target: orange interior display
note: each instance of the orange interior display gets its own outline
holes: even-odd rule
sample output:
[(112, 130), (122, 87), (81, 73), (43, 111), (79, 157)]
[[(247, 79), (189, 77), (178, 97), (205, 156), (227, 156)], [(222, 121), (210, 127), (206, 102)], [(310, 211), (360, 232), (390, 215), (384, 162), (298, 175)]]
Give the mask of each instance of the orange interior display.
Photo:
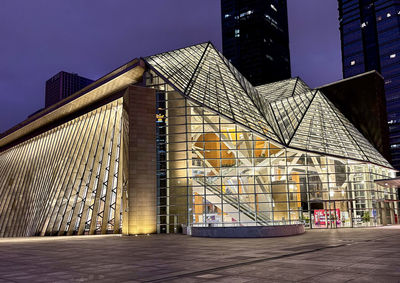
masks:
[(195, 211), (195, 221), (197, 222), (201, 222), (200, 219), (201, 215), (202, 216), (204, 212), (203, 199), (203, 197), (199, 196), (196, 192), (195, 194), (194, 201), (195, 207), (194, 205)]
[(202, 154), (204, 154), (204, 158), (219, 172), (219, 167), (229, 166), (233, 166), (235, 163), (235, 156), (230, 150), (220, 139), (216, 134), (212, 133), (208, 133), (206, 134), (202, 134), (197, 140), (195, 144), (196, 147), (203, 148)]

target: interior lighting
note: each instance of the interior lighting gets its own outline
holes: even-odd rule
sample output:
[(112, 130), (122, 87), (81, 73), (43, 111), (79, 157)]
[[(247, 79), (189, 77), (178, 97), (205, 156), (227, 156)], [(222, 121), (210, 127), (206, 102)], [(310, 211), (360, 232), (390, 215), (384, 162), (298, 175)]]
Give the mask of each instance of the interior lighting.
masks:
[(353, 61), (352, 60), (350, 64), (351, 66), (355, 65), (356, 61), (354, 60)]
[(386, 17), (387, 15), (387, 18), (391, 17), (391, 13), (387, 13)]
[(342, 196), (346, 195), (345, 194), (344, 190), (342, 190), (341, 193)]
[(249, 10), (249, 11), (242, 13), (239, 15), (240, 18), (246, 16), (253, 14), (254, 11), (253, 10)]
[(276, 7), (272, 4), (270, 5), (272, 9), (276, 12), (277, 12), (277, 11)]
[(330, 190), (330, 197), (333, 197), (334, 195), (334, 191), (332, 190)]
[(395, 54), (391, 54), (390, 57), (391, 59), (396, 58), (396, 54), (394, 53)]
[(235, 37), (240, 37), (240, 29), (235, 29)]

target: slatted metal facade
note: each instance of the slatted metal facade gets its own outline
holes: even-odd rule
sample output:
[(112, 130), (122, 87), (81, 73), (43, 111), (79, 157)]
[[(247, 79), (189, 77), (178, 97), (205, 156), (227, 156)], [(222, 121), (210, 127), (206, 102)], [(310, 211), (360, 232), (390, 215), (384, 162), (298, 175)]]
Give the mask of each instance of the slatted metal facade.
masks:
[(0, 237), (7, 237), (41, 235), (62, 235), (108, 233), (120, 233), (122, 220), (121, 204), (123, 181), (122, 158), (122, 146), (124, 135), (124, 124), (122, 98), (120, 98), (48, 131), (19, 144), (5, 151), (0, 154), (0, 228)]

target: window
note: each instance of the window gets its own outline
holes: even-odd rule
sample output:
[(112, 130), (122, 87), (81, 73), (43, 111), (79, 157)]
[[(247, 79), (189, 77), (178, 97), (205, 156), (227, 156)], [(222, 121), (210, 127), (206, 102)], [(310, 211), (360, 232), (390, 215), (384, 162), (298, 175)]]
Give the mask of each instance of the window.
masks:
[(246, 16), (253, 14), (254, 11), (253, 10), (249, 10), (249, 11), (242, 13), (239, 15), (240, 18)]

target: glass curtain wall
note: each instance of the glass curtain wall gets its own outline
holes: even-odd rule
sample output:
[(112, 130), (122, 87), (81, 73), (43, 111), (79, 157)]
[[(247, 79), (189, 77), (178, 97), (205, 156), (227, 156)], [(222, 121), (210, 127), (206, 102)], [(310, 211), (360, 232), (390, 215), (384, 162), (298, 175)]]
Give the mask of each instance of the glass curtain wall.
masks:
[(222, 115), (185, 98), (154, 74), (148, 80), (148, 84), (157, 89), (158, 191), (158, 232), (174, 233), (179, 231), (182, 226), (248, 226), (304, 223), (311, 228), (330, 228), (371, 226), (394, 223), (394, 213), (397, 209), (397, 203), (383, 201), (396, 199), (395, 191), (379, 187), (372, 181), (393, 177), (395, 171), (379, 166), (287, 148), (251, 131), (244, 126), (227, 119)]

